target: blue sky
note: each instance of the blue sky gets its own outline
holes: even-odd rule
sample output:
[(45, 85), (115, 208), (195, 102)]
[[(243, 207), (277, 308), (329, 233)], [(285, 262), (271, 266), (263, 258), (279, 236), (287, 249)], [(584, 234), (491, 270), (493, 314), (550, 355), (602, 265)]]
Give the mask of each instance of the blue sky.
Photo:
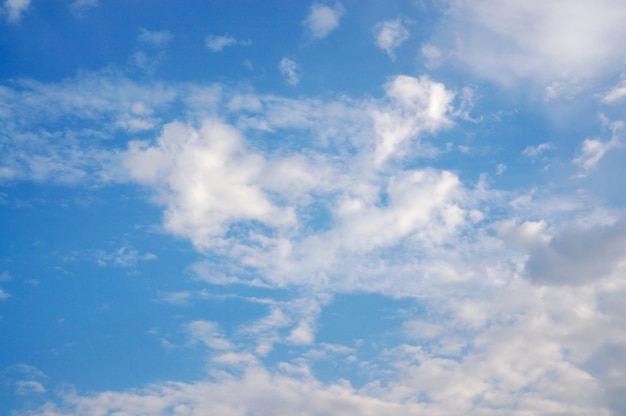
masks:
[(434, 415), (618, 415), (626, 413), (626, 308), (626, 187), (625, 183), (626, 3), (620, 0), (558, 0), (218, 1), (5, 0), (0, 9), (0, 413), (14, 415)]

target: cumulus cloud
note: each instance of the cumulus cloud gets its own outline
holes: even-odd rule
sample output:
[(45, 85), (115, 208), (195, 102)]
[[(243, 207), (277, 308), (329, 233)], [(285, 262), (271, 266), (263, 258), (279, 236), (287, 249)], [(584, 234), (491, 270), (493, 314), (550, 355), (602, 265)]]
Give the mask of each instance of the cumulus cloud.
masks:
[[(456, 113), (452, 107), (453, 91), (427, 77), (398, 76), (388, 79), (384, 97), (367, 99), (290, 99), (213, 86), (190, 85), (173, 90), (160, 84), (140, 85), (121, 78), (79, 79), (52, 85), (24, 83), (21, 92), (8, 87), (1, 90), (0, 115), (19, 124), (2, 123), (2, 137), (27, 138), (29, 124), (37, 125), (40, 141), (19, 149), (27, 140), (5, 140), (1, 160), (19, 173), (21, 158), (47, 155), (62, 145), (77, 151), (75, 159), (65, 160), (63, 152), (50, 159), (93, 172), (78, 163), (86, 152), (59, 132), (56, 119), (99, 121), (101, 135), (112, 137), (123, 117), (158, 120), (159, 108), (185, 107), (179, 121), (167, 122), (154, 140), (136, 140), (112, 153), (123, 167), (123, 180), (142, 185), (163, 209), (165, 230), (192, 241), (201, 253), (211, 253), (193, 269), (202, 281), (222, 285), (246, 283), (269, 288), (295, 288), (302, 300), (254, 299), (267, 307), (267, 314), (230, 330), (208, 320), (193, 320), (182, 327), (191, 344), (211, 348), (211, 379), (189, 383), (159, 383), (140, 390), (65, 395), (65, 405), (48, 404), (37, 413), (50, 415), (125, 412), (129, 414), (251, 413), (268, 414), (422, 414), (427, 415), (506, 414), (611, 414), (603, 390), (615, 397), (624, 384), (610, 375), (624, 373), (621, 355), (610, 351), (609, 365), (597, 362), (606, 342), (620, 352), (625, 338), (623, 318), (625, 221), (596, 226), (555, 228), (537, 212), (541, 204), (526, 195), (490, 191), (483, 181), (474, 186), (463, 180), (464, 173), (431, 167), (402, 158), (422, 152), (421, 141), (451, 125)], [(369, 341), (331, 348), (321, 343), (318, 320), (326, 301), (312, 294), (360, 291), (419, 300), (419, 313), (404, 307), (396, 312), (409, 322), (398, 326), (411, 342), (388, 337), (379, 345)], [(364, 384), (356, 389), (343, 380), (316, 381), (310, 362), (331, 351), (353, 353)], [(128, 264), (139, 255), (128, 248), (102, 253), (105, 265)], [(291, 352), (275, 366), (264, 366), (261, 360), (280, 342)], [(202, 296), (179, 290), (161, 297), (165, 302), (180, 303)], [(567, 203), (545, 204), (553, 215), (575, 216)], [(22, 377), (31, 393), (46, 387), (40, 379)], [(285, 140), (252, 143), (248, 137), (279, 137)], [(539, 144), (527, 152), (539, 154)], [(524, 218), (510, 218), (511, 210)], [(40, 177), (56, 176), (54, 170)]]
[(402, 20), (400, 18), (393, 20), (386, 20), (375, 25), (373, 30), (376, 39), (376, 43), (379, 48), (387, 53), (392, 60), (395, 60), (394, 50), (407, 40), (409, 37), (409, 32), (403, 24)]
[(301, 72), (300, 65), (293, 60), (284, 56), (279, 63), (278, 68), (281, 74), (285, 77), (285, 81), (288, 85), (295, 86), (299, 84), (301, 76)]
[(390, 101), (390, 106), (373, 110), (372, 115), (378, 137), (376, 149), (376, 164), (381, 164), (389, 158), (395, 155), (406, 153), (405, 143), (425, 133), (432, 133), (451, 125), (451, 103), (454, 97), (454, 93), (446, 89), (444, 85), (433, 81), (426, 76), (418, 78), (402, 75), (392, 78), (385, 86), (386, 94)]
[(308, 17), (304, 20), (303, 24), (309, 31), (313, 38), (318, 39), (324, 38), (339, 27), (341, 17), (345, 14), (345, 9), (342, 4), (337, 2), (332, 6), (315, 3), (311, 6)]
[(205, 44), (208, 49), (214, 52), (221, 52), (224, 48), (237, 45), (248, 46), (250, 42), (248, 41), (239, 40), (229, 35), (210, 35), (205, 38)]
[(587, 228), (575, 227), (566, 228), (552, 238), (548, 244), (538, 245), (532, 249), (531, 256), (525, 266), (526, 273), (531, 280), (543, 284), (572, 285), (589, 283), (605, 277), (616, 267), (618, 263), (626, 258), (626, 222), (623, 218), (610, 225), (600, 225)]
[(123, 160), (132, 179), (155, 189), (158, 201), (167, 207), (164, 220), (166, 228), (175, 234), (190, 238), (199, 249), (216, 245), (232, 223), (255, 220), (270, 226), (280, 226), (294, 221), (293, 213), (276, 206), (259, 185), (259, 179), (267, 166), (263, 157), (247, 151), (243, 138), (237, 130), (217, 120), (206, 120), (199, 129), (176, 122), (166, 125), (156, 144), (152, 145), (145, 142), (131, 142)]
[(531, 79), (547, 85), (555, 81), (575, 82), (596, 77), (608, 71), (615, 71), (619, 62), (626, 56), (620, 40), (626, 35), (626, 4), (619, 0), (604, 0), (592, 3), (585, 0), (568, 1), (564, 0), (519, 0), (503, 2), (495, 0), (456, 0), (451, 3), (448, 19), (442, 31), (450, 34), (450, 47), (454, 57), (480, 77), (504, 84), (510, 84), (520, 79)]
[(26, 13), (30, 5), (31, 0), (6, 0), (4, 4), (4, 8), (3, 12), (7, 15), (8, 22), (13, 23), (17, 23), (21, 20), (22, 16)]

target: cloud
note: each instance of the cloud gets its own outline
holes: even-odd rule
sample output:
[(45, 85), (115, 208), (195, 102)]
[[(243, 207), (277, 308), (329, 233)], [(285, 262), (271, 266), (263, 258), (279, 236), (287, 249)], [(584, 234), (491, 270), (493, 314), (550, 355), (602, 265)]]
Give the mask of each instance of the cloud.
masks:
[(219, 121), (210, 119), (204, 121), (199, 129), (176, 122), (166, 125), (156, 145), (152, 146), (145, 142), (132, 141), (124, 157), (124, 163), (132, 179), (154, 189), (158, 201), (167, 207), (165, 214), (165, 227), (174, 234), (189, 237), (199, 249), (213, 247), (228, 230), (230, 225), (242, 221), (256, 221), (272, 226), (286, 225), (294, 221), (293, 213), (274, 204), (257, 182), (267, 167), (263, 157), (247, 151), (243, 138), (237, 130)]
[(223, 35), (219, 36), (212, 35), (205, 37), (205, 44), (207, 48), (214, 52), (221, 52), (224, 48), (237, 45), (247, 46), (251, 43), (248, 41), (237, 40), (237, 39), (229, 35)]
[(10, 298), (11, 296), (8, 292), (4, 291), (1, 287), (0, 289), (0, 300), (5, 300)]
[(152, 253), (141, 254), (136, 250), (125, 246), (123, 246), (111, 252), (100, 250), (95, 251), (95, 255), (96, 261), (100, 266), (105, 267), (109, 266), (127, 268), (134, 268), (138, 262), (155, 260), (157, 257)]
[(208, 321), (195, 321), (187, 324), (187, 329), (190, 335), (193, 339), (201, 342), (213, 350), (228, 350), (233, 348), (233, 346), (222, 334), (217, 323)]
[(522, 152), (522, 155), (529, 158), (534, 158), (548, 150), (552, 149), (553, 147), (552, 143), (547, 142), (534, 146), (529, 146), (525, 148)]
[(188, 291), (181, 291), (177, 292), (169, 292), (160, 294), (158, 300), (170, 304), (180, 306), (187, 306), (192, 297), (192, 293)]
[(603, 141), (596, 139), (585, 139), (582, 148), (582, 154), (576, 157), (573, 162), (583, 167), (587, 171), (595, 169), (599, 162), (608, 151), (619, 146), (620, 144), (615, 138), (608, 141)]
[(409, 33), (403, 24), (401, 19), (399, 18), (394, 20), (386, 20), (375, 25), (373, 29), (376, 40), (376, 43), (379, 48), (387, 53), (391, 59), (395, 61), (395, 57), (394, 50), (407, 40), (409, 37)]
[(518, 0), (503, 2), (495, 0), (454, 0), (451, 5), (441, 33), (450, 38), (445, 47), (449, 48), (453, 57), (480, 77), (507, 85), (512, 84), (519, 80), (528, 79), (547, 85), (555, 81), (574, 83), (594, 78), (608, 72), (614, 72), (626, 55), (620, 40), (626, 36), (626, 4), (619, 0), (604, 0), (591, 3), (585, 0)]
[(425, 43), (427, 44), (423, 44), (420, 50), (421, 54), (426, 60), (425, 66), (429, 69), (434, 69), (440, 66), (443, 59), (443, 55), (440, 49), (435, 46), (431, 44)]
[[(107, 182), (118, 176), (116, 157), (112, 149), (104, 145), (107, 139), (112, 138), (120, 130), (138, 131), (158, 126), (159, 120), (151, 116), (153, 110), (163, 110), (175, 99), (176, 94), (172, 87), (157, 83), (150, 86), (142, 86), (114, 72), (104, 71), (100, 73), (81, 73), (76, 77), (53, 84), (46, 84), (27, 79), (18, 80), (10, 87), (2, 87), (0, 97), (0, 120), (14, 120), (1, 123), (0, 144), (4, 147), (0, 157), (0, 181), (36, 180), (41, 182), (49, 181), (61, 184), (75, 184), (83, 182)], [(71, 128), (59, 126), (70, 119), (74, 121)]]
[(601, 102), (608, 104), (614, 104), (626, 97), (626, 80), (622, 80), (619, 85), (615, 87), (610, 91), (604, 95)]
[(16, 394), (21, 395), (41, 394), (46, 392), (45, 388), (40, 382), (31, 380), (27, 381), (21, 380), (16, 382)]
[(26, 13), (30, 5), (31, 0), (6, 0), (4, 4), (4, 13), (6, 13), (8, 22), (11, 23), (17, 23), (21, 20), (22, 16)]
[(339, 27), (340, 19), (345, 13), (345, 9), (341, 3), (337, 2), (334, 6), (330, 6), (314, 3), (311, 7), (308, 17), (304, 20), (303, 24), (310, 32), (313, 38), (318, 39), (324, 38)]
[(293, 60), (289, 58), (283, 57), (279, 63), (278, 68), (281, 74), (285, 77), (285, 81), (288, 85), (293, 86), (300, 84), (301, 72), (300, 66)]
[(451, 125), (451, 103), (454, 97), (454, 93), (447, 90), (443, 84), (435, 82), (426, 76), (418, 78), (403, 75), (399, 75), (391, 79), (385, 86), (386, 95), (390, 101), (390, 106), (373, 109), (372, 114), (378, 139), (376, 150), (376, 164), (380, 165), (390, 157), (406, 153), (405, 144), (410, 140), (418, 137), (424, 133), (432, 133)]
[[(190, 383), (162, 382), (143, 388), (117, 392), (67, 393), (64, 405), (47, 404), (39, 414), (89, 414), (123, 412), (130, 414), (242, 414), (453, 414), (610, 414), (604, 390), (615, 400), (624, 384), (610, 374), (623, 375), (624, 315), (624, 220), (589, 226), (554, 226), (555, 222), (570, 222), (582, 209), (569, 198), (540, 199), (538, 192), (489, 190), (483, 178), (475, 185), (465, 179), (468, 172), (432, 167), (416, 157), (436, 154), (428, 146), (431, 135), (451, 126), (459, 112), (452, 107), (455, 93), (429, 77), (395, 76), (384, 85), (385, 96), (360, 100), (348, 97), (288, 99), (225, 86), (138, 84), (119, 76), (82, 76), (56, 84), (25, 82), (18, 88), (2, 87), (0, 116), (15, 123), (2, 123), (3, 161), (20, 178), (50, 178), (73, 167), (86, 177), (119, 168), (118, 180), (140, 184), (163, 209), (165, 230), (192, 242), (207, 257), (192, 270), (208, 284), (245, 284), (282, 289), (279, 294), (297, 292), (298, 299), (254, 299), (267, 307), (267, 313), (230, 329), (207, 320), (195, 320), (182, 326), (191, 344), (211, 348), (208, 379)], [(320, 317), (327, 302), (323, 295), (355, 292), (387, 294), (407, 323), (385, 320), (385, 337), (377, 344), (370, 339), (330, 348), (321, 333)], [(329, 376), (317, 381), (316, 356), (352, 353), (360, 386)], [(152, 119), (159, 132), (128, 143), (99, 142), (129, 131), (118, 122)], [(143, 255), (126, 247), (100, 253), (105, 265), (130, 265)], [(61, 165), (55, 170), (22, 171), (36, 156)], [(115, 169), (94, 157), (86, 167), (79, 162), (108, 145)], [(194, 297), (188, 290), (162, 295), (163, 300), (179, 304)], [(61, 132), (83, 122), (80, 138), (80, 142)], [(278, 343), (290, 352), (284, 355), (269, 354)], [(42, 381), (22, 377), (34, 392)], [(609, 364), (596, 362), (603, 353), (610, 354)], [(406, 299), (414, 300), (420, 311), (406, 307)]]
[(541, 244), (534, 247), (531, 251), (531, 255), (526, 264), (525, 269), (528, 276), (532, 281), (542, 284), (571, 285), (585, 284), (604, 278), (614, 270), (618, 263), (626, 258), (626, 222), (623, 218), (612, 224), (592, 226), (588, 228), (574, 227), (568, 227), (552, 238), (548, 244)]
[(151, 31), (144, 28), (140, 28), (140, 33), (137, 39), (141, 42), (159, 48), (164, 46), (168, 44), (173, 39), (173, 35), (169, 31), (165, 30), (159, 31)]
[(205, 381), (194, 383), (170, 383), (152, 386), (134, 393), (118, 392), (105, 392), (91, 396), (66, 396), (66, 405), (61, 409), (50, 406), (39, 414), (54, 416), (71, 413), (88, 414), (95, 414), (104, 409), (105, 412), (115, 411), (132, 414), (139, 413), (149, 416), (167, 414), (218, 414), (227, 416), (231, 415), (252, 414), (263, 416), (279, 414), (329, 414), (344, 416), (356, 414), (370, 416), (383, 414), (410, 415), (418, 413), (419, 407), (411, 404), (398, 404), (360, 394), (347, 384), (342, 383), (325, 386), (310, 378), (296, 379), (284, 374), (273, 374), (261, 368), (250, 368), (239, 378), (224, 376), (215, 381)]

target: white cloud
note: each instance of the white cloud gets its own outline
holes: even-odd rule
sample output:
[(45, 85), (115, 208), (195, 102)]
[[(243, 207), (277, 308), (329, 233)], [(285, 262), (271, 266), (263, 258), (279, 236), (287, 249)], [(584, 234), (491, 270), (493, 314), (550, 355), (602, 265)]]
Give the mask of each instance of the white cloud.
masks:
[(167, 207), (164, 220), (166, 228), (172, 233), (190, 238), (199, 249), (216, 246), (232, 224), (242, 221), (255, 220), (270, 226), (279, 226), (293, 223), (295, 219), (292, 211), (276, 206), (258, 184), (266, 168), (266, 162), (262, 156), (248, 152), (241, 134), (233, 128), (217, 120), (204, 120), (199, 130), (176, 122), (166, 125), (155, 146), (142, 142), (131, 142), (124, 158), (124, 163), (132, 179), (154, 189), (158, 201)]
[(207, 48), (214, 52), (221, 52), (224, 48), (237, 45), (247, 46), (251, 43), (249, 41), (239, 40), (229, 35), (222, 35), (220, 36), (210, 35), (205, 38), (205, 44)]
[(23, 15), (28, 9), (32, 0), (6, 0), (4, 4), (4, 11), (7, 15), (7, 20), (11, 23), (18, 23), (21, 19)]
[[(624, 306), (624, 220), (588, 226), (571, 225), (553, 233), (552, 219), (569, 220), (579, 212), (572, 202), (516, 193), (492, 192), (481, 182), (473, 188), (462, 181), (462, 174), (440, 169), (383, 163), (422, 151), (418, 142), (452, 124), (452, 91), (426, 77), (397, 76), (387, 82), (384, 99), (354, 100), (292, 99), (197, 85), (171, 89), (160, 84), (143, 86), (121, 79), (80, 79), (53, 85), (25, 84), (26, 98), (10, 88), (2, 90), (4, 116), (24, 123), (19, 137), (3, 131), (3, 136), (32, 139), (34, 155), (44, 157), (60, 137), (51, 126), (44, 139), (27, 135), (27, 125), (42, 118), (105, 119), (103, 132), (125, 117), (148, 118), (179, 99), (188, 123), (168, 122), (155, 142), (133, 142), (120, 154), (129, 180), (144, 185), (164, 208), (165, 229), (192, 241), (201, 251), (216, 254), (220, 268), (208, 259), (193, 270), (212, 284), (249, 283), (274, 287), (295, 287), (304, 297), (295, 301), (267, 301), (268, 315), (234, 330), (231, 342), (215, 321), (193, 321), (184, 327), (191, 339), (212, 349), (211, 363), (234, 367), (238, 376), (213, 372), (211, 381), (154, 384), (145, 389), (66, 396), (66, 408), (47, 405), (40, 414), (90, 414), (119, 412), (148, 414), (299, 414), (501, 414), (610, 414), (603, 390), (615, 401), (623, 385)], [(318, 321), (324, 301), (310, 294), (358, 291), (418, 299), (431, 326), (421, 324), (406, 309), (407, 325), (399, 325), (415, 344), (386, 344), (365, 361), (353, 347), (365, 385), (357, 390), (342, 380), (323, 383), (314, 379), (306, 360), (332, 348), (316, 344)], [(282, 129), (299, 138), (276, 151), (249, 145), (243, 134), (280, 134)], [(285, 343), (293, 354), (275, 368), (264, 368), (259, 357), (267, 356), (276, 343)], [(131, 264), (139, 254), (125, 248), (102, 255), (105, 264)], [(183, 302), (192, 295), (185, 291), (162, 296), (165, 301)], [(67, 166), (76, 167), (85, 149), (62, 142), (77, 153)], [(3, 162), (28, 151), (9, 147)], [(223, 113), (232, 125), (210, 116)], [(63, 152), (47, 162), (64, 162)], [(236, 342), (253, 335), (253, 345)], [(320, 210), (325, 224), (315, 224)], [(539, 144), (527, 152), (539, 154)], [(244, 274), (251, 267), (254, 281)], [(506, 219), (492, 225), (493, 217)], [(510, 219), (511, 210), (521, 217)]]
[(151, 386), (143, 390), (132, 393), (120, 392), (105, 392), (91, 396), (66, 396), (66, 407), (60, 409), (50, 406), (41, 413), (50, 416), (58, 416), (69, 413), (95, 414), (102, 410), (106, 412), (113, 411), (150, 416), (169, 414), (217, 414), (228, 416), (251, 414), (262, 416), (281, 414), (330, 414), (339, 416), (392, 414), (401, 416), (419, 414), (420, 407), (412, 404), (398, 404), (361, 394), (345, 382), (326, 386), (310, 378), (297, 379), (284, 374), (273, 374), (261, 368), (252, 368), (247, 370), (242, 377), (222, 376), (218, 380), (193, 383), (170, 383)]
[(390, 157), (407, 153), (405, 146), (409, 140), (419, 137), (422, 133), (433, 133), (452, 124), (450, 117), (452, 108), (451, 103), (454, 97), (454, 93), (447, 90), (443, 84), (435, 82), (424, 76), (417, 78), (401, 75), (393, 78), (385, 85), (386, 96), (391, 100), (390, 106), (374, 109), (372, 113), (378, 138), (376, 149), (376, 164), (380, 165)]
[(11, 297), (11, 295), (7, 292), (0, 288), (0, 300), (5, 300)]
[(527, 249), (531, 249), (539, 245), (547, 243), (549, 241), (549, 237), (546, 233), (547, 224), (544, 220), (536, 221), (526, 221), (520, 224), (519, 225), (517, 219), (510, 219), (494, 224), (498, 233), (506, 243), (514, 247), (521, 247)]
[(602, 141), (598, 139), (585, 139), (581, 150), (582, 154), (574, 158), (573, 162), (581, 166), (587, 171), (593, 170), (608, 151), (615, 148), (621, 147), (621, 143), (616, 136), (607, 141)]
[(141, 254), (136, 250), (125, 246), (123, 246), (111, 252), (107, 252), (102, 250), (95, 250), (95, 259), (98, 264), (103, 267), (108, 266), (131, 268), (135, 267), (138, 262), (155, 260), (157, 257), (152, 253), (147, 253)]
[(16, 393), (19, 395), (24, 395), (39, 394), (47, 392), (45, 388), (41, 383), (37, 381), (30, 380), (28, 381), (21, 380), (16, 382)]
[(334, 6), (329, 6), (315, 3), (311, 6), (309, 15), (302, 24), (310, 31), (313, 38), (320, 39), (325, 38), (330, 33), (339, 27), (340, 19), (345, 14), (345, 9), (342, 4), (337, 2)]
[(522, 155), (531, 158), (533, 158), (543, 153), (548, 150), (553, 149), (553, 147), (552, 143), (547, 142), (534, 146), (529, 146), (525, 148), (522, 152)]
[(147, 44), (151, 45), (155, 47), (162, 47), (168, 44), (173, 39), (173, 35), (169, 31), (165, 30), (159, 31), (151, 31), (144, 28), (140, 28), (140, 33), (137, 39), (141, 42)]
[(507, 166), (505, 164), (501, 163), (497, 165), (496, 170), (496, 174), (500, 175), (504, 173), (506, 170)]
[(602, 102), (609, 104), (614, 104), (626, 97), (626, 80), (622, 80), (619, 85), (615, 87), (610, 91), (603, 96)]
[(626, 36), (626, 3), (620, 0), (604, 0), (592, 2), (584, 0), (518, 0), (503, 2), (495, 0), (453, 0), (442, 33), (450, 36), (448, 46), (455, 58), (481, 77), (508, 85), (519, 79), (531, 79), (547, 85), (559, 80), (572, 83), (598, 76), (608, 71), (615, 71), (626, 56), (621, 40)]
[(193, 294), (188, 291), (180, 291), (178, 292), (174, 292), (164, 293), (159, 296), (159, 300), (173, 305), (184, 306), (188, 305), (191, 298)]
[[(155, 118), (135, 113), (136, 103), (151, 103), (144, 106), (153, 110), (162, 110), (177, 97), (175, 90), (158, 83), (150, 86), (142, 86), (112, 71), (103, 71), (103, 73), (80, 73), (77, 77), (54, 84), (46, 84), (27, 79), (17, 80), (15, 88), (3, 88), (0, 97), (1, 119), (6, 120), (11, 119), (16, 122), (2, 124), (0, 141), (4, 147), (0, 157), (0, 180), (22, 180), (51, 181), (63, 184), (75, 184), (83, 181), (96, 182), (107, 182), (118, 176), (116, 156), (112, 150), (102, 145), (104, 140), (113, 137), (120, 128), (137, 131), (140, 127), (159, 123)], [(78, 126), (73, 128), (59, 128), (58, 123), (68, 118), (79, 121)], [(110, 121), (103, 123), (104, 118)]]
[(450, 172), (427, 169), (404, 172), (391, 178), (385, 190), (388, 200), (385, 206), (379, 206), (378, 201), (371, 201), (356, 195), (343, 197), (336, 208), (336, 215), (342, 225), (337, 231), (341, 234), (335, 239), (355, 251), (368, 250), (378, 247), (392, 246), (405, 237), (410, 236), (427, 244), (435, 244), (464, 223), (465, 214), (459, 205), (462, 198), (462, 191), (458, 177)]
[(393, 20), (386, 20), (375, 25), (373, 30), (376, 38), (376, 43), (378, 47), (387, 53), (392, 60), (395, 60), (394, 50), (407, 40), (409, 37), (409, 32), (403, 24), (402, 20), (400, 18)]
[(201, 342), (213, 350), (228, 350), (233, 348), (233, 345), (223, 335), (217, 323), (208, 321), (195, 321), (187, 324), (187, 329), (190, 335), (193, 339)]
[(285, 77), (285, 81), (288, 85), (295, 86), (299, 84), (301, 76), (301, 72), (300, 65), (293, 60), (289, 58), (283, 57), (279, 63), (278, 68), (281, 74)]

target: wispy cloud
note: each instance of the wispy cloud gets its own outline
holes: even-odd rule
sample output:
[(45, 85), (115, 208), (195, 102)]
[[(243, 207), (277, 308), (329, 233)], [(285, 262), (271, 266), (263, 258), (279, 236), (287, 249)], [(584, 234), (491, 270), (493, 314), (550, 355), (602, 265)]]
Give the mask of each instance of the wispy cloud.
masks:
[(609, 104), (615, 104), (622, 100), (626, 95), (626, 80), (622, 80), (620, 83), (602, 97), (602, 102)]
[(522, 152), (522, 155), (529, 158), (534, 158), (547, 151), (553, 149), (553, 144), (549, 142), (545, 142), (547, 143), (542, 143), (538, 145), (526, 147)]
[(95, 259), (98, 264), (103, 267), (111, 266), (115, 267), (130, 268), (135, 267), (138, 262), (155, 260), (158, 257), (152, 253), (147, 253), (141, 254), (136, 250), (125, 246), (123, 246), (113, 251), (109, 252), (101, 250), (95, 250)]
[(187, 328), (191, 337), (195, 340), (200, 341), (208, 347), (214, 350), (228, 350), (233, 348), (233, 346), (223, 335), (217, 323), (208, 321), (195, 321), (188, 324)]
[(151, 45), (155, 47), (162, 47), (166, 45), (173, 40), (173, 36), (170, 32), (166, 30), (156, 31), (151, 31), (144, 28), (140, 28), (140, 33), (137, 39), (141, 42), (147, 44)]
[(208, 49), (214, 52), (221, 52), (224, 48), (237, 45), (244, 46), (250, 45), (250, 41), (239, 40), (229, 35), (210, 35), (205, 38), (205, 44)]
[(23, 15), (27, 12), (31, 2), (31, 0), (5, 0), (3, 12), (7, 15), (7, 19), (9, 23), (18, 23), (21, 19)]
[(612, 136), (610, 140), (603, 141), (599, 139), (585, 139), (582, 146), (581, 154), (573, 159), (574, 163), (580, 166), (587, 172), (595, 169), (600, 161), (608, 151), (625, 146), (622, 140), (622, 132), (624, 128), (624, 124), (621, 120), (617, 122), (611, 123)]
[(300, 65), (290, 58), (285, 57), (281, 59), (278, 65), (278, 68), (281, 74), (285, 77), (285, 81), (288, 85), (295, 86), (300, 83), (301, 75), (301, 70)]

